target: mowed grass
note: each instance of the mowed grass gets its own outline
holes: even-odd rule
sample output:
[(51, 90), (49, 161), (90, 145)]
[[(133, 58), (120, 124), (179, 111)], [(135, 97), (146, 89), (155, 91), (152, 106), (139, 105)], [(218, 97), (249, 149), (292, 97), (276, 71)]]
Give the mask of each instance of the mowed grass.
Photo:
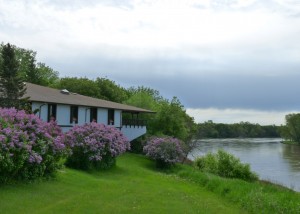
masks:
[(110, 170), (98, 172), (85, 172), (66, 168), (60, 171), (55, 179), (27, 184), (8, 185), (0, 187), (0, 213), (96, 213), (185, 213), (246, 213), (236, 205), (225, 200), (221, 197), (193, 182), (188, 181), (177, 176), (167, 174), (156, 170), (153, 162), (142, 156), (131, 154), (125, 154), (117, 159), (117, 166)]

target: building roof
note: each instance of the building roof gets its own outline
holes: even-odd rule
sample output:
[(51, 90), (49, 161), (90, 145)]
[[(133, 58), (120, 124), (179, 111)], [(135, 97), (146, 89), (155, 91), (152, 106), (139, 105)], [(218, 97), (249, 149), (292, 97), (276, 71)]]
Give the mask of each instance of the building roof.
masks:
[(93, 107), (113, 109), (122, 110), (126, 112), (134, 112), (139, 113), (137, 112), (150, 113), (155, 113), (155, 112), (148, 110), (136, 107), (118, 103), (100, 99), (90, 97), (81, 95), (76, 93), (69, 92), (66, 90), (60, 90), (42, 86), (30, 83), (26, 83), (26, 89), (27, 87), (26, 93), (23, 97), (29, 97), (29, 100), (32, 101), (47, 103), (52, 103), (83, 106)]

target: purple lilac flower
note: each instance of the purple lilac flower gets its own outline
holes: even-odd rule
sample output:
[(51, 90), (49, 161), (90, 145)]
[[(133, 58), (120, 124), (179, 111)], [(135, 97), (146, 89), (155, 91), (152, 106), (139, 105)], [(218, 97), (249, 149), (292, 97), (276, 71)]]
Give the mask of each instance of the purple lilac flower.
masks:
[(184, 152), (182, 147), (183, 143), (183, 142), (178, 139), (169, 137), (163, 137), (161, 138), (155, 137), (151, 139), (150, 139), (144, 147), (143, 150), (146, 154), (146, 156), (147, 156), (154, 160), (159, 160), (163, 161), (167, 163), (171, 163), (172, 164), (180, 161), (184, 156)]
[(65, 144), (72, 149), (78, 148), (85, 154), (90, 161), (101, 161), (104, 155), (108, 154), (115, 157), (123, 153), (130, 148), (129, 142), (123, 134), (117, 129), (113, 127), (102, 124), (94, 123), (89, 123), (82, 126), (75, 126), (65, 134)]
[[(0, 108), (0, 156), (5, 157), (9, 159), (4, 159), (2, 167), (11, 167), (9, 168), (2, 168), (8, 172), (12, 171), (17, 171), (22, 168), (23, 170), (30, 166), (30, 164), (47, 164), (53, 164), (49, 162), (45, 163), (43, 158), (50, 155), (54, 157), (53, 160), (57, 160), (61, 157), (65, 155), (65, 147), (62, 135), (63, 134), (59, 126), (55, 123), (46, 123), (33, 114), (27, 114), (25, 111), (12, 108)], [(12, 165), (10, 161), (17, 162)], [(13, 160), (9, 158), (14, 157)]]

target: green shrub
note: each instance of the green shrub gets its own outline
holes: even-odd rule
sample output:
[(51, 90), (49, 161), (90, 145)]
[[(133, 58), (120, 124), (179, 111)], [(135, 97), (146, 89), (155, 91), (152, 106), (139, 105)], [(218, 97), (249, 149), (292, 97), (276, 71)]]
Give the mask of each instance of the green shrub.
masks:
[(130, 152), (132, 153), (139, 154), (143, 154), (143, 148), (146, 143), (146, 139), (145, 135), (144, 135), (140, 137), (131, 141), (130, 144)]
[(197, 158), (194, 162), (195, 167), (200, 170), (204, 172), (207, 172), (219, 175), (220, 176), (230, 178), (236, 178), (249, 181), (253, 181), (258, 179), (258, 177), (255, 173), (251, 172), (250, 165), (241, 163), (240, 160), (231, 154), (228, 153), (223, 150), (219, 150), (216, 154), (209, 153), (206, 155), (202, 157)]

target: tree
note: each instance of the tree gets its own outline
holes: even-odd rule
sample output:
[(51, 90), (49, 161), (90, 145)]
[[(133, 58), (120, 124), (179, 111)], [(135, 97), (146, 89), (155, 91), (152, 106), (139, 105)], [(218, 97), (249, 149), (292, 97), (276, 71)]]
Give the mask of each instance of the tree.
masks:
[[(59, 72), (58, 72), (54, 70), (50, 67), (45, 64), (46, 63), (38, 62), (36, 65), (36, 74), (38, 74), (38, 78), (39, 80), (37, 84), (45, 86), (52, 86), (56, 84), (59, 80)], [(27, 81), (30, 82), (29, 78)]]
[(0, 76), (0, 93), (2, 97), (1, 103), (0, 105), (3, 107), (14, 107), (18, 108), (22, 107), (20, 106), (22, 102), (20, 99), (25, 93), (26, 89), (25, 85), (23, 81), (18, 72), (19, 68), (19, 63), (16, 58), (15, 52), (13, 47), (8, 43), (2, 47), (1, 53)]
[(196, 131), (196, 125), (193, 118), (188, 115), (185, 110), (179, 99), (175, 97), (170, 101), (164, 98), (160, 95), (159, 91), (149, 88), (141, 86), (142, 87), (134, 88), (132, 87), (128, 89), (130, 97), (125, 103), (131, 105), (151, 110), (157, 113), (155, 114), (144, 114), (138, 117), (141, 119), (145, 119), (148, 121), (147, 126), (147, 131), (149, 135), (162, 136), (169, 136), (177, 138), (185, 142), (185, 149), (187, 153), (193, 148), (194, 144), (192, 139), (194, 138)]
[(100, 90), (96, 82), (85, 77), (86, 78), (68, 77), (64, 77), (66, 78), (61, 78), (59, 82), (54, 86), (57, 88), (62, 89), (66, 89), (72, 92), (87, 96), (93, 97), (95, 98), (99, 98), (101, 97)]
[(97, 84), (101, 94), (101, 97), (99, 98), (115, 102), (122, 103), (128, 99), (128, 95), (127, 90), (119, 85), (118, 85), (113, 81), (106, 78), (97, 78), (96, 81)]
[(286, 126), (282, 128), (282, 132), (281, 133), (283, 138), (284, 138), (287, 140), (296, 142), (300, 144), (300, 113), (296, 113), (298, 114), (290, 114), (286, 115), (285, 120), (286, 118)]
[[(130, 98), (136, 95), (140, 96), (141, 95), (145, 95), (150, 96), (152, 100), (158, 103), (166, 100), (160, 94), (158, 90), (152, 89), (148, 87), (140, 86), (136, 87), (131, 87), (128, 89), (127, 90), (130, 97)], [(139, 107), (141, 107), (140, 105)]]
[[(40, 85), (47, 86), (53, 85), (55, 83), (59, 80), (58, 73), (59, 72), (55, 71), (51, 68), (43, 63), (39, 62), (36, 61), (36, 57), (37, 53), (34, 51), (17, 47), (13, 45), (10, 46), (14, 49), (16, 60), (19, 65), (18, 72), (20, 77), (26, 82), (28, 82)], [(4, 45), (2, 44), (1, 43), (0, 50), (2, 50)]]

